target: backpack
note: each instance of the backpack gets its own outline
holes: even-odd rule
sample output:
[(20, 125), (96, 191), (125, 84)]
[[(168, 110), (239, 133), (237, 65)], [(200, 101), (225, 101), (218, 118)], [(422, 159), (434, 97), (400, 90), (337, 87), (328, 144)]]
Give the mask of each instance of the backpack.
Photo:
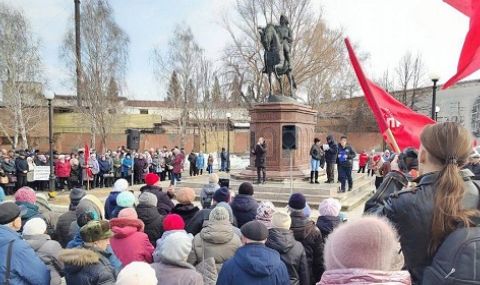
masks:
[(426, 268), (424, 272), (422, 284), (436, 284), (434, 285), (453, 284), (457, 285), (464, 284), (480, 284), (480, 225), (478, 222), (476, 227), (464, 228), (460, 228), (449, 234), (437, 251), (434, 257), (431, 265)]

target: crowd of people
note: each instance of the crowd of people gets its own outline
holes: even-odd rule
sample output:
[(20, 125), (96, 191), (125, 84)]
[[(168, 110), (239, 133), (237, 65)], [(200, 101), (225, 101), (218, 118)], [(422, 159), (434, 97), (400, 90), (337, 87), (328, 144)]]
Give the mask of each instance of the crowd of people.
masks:
[[(57, 217), (49, 205), (46, 197), (25, 185), (15, 192), (14, 201), (1, 202), (6, 195), (0, 192), (0, 261), (0, 279), (6, 284), (113, 284), (146, 285), (255, 284), (270, 285), (283, 284), (316, 285), (337, 284), (435, 284), (477, 284), (480, 261), (477, 251), (480, 232), (477, 226), (480, 219), (480, 186), (471, 170), (478, 164), (479, 157), (472, 153), (472, 142), (467, 130), (453, 122), (426, 126), (421, 136), (420, 150), (407, 149), (399, 154), (384, 154), (381, 160), (390, 164), (390, 170), (373, 196), (366, 203), (363, 217), (347, 221), (343, 216), (340, 202), (332, 197), (321, 201), (318, 208), (318, 219), (313, 220), (308, 198), (301, 193), (290, 194), (287, 209), (277, 208), (269, 201), (256, 201), (254, 185), (244, 182), (234, 191), (218, 184), (218, 176), (213, 172), (200, 193), (201, 208), (195, 204), (196, 194), (192, 188), (159, 187), (161, 177), (154, 172), (144, 175), (145, 185), (136, 193), (129, 190), (129, 182), (122, 178), (117, 179), (104, 203), (80, 187), (70, 189), (70, 203), (68, 211)], [(338, 158), (343, 164), (353, 152), (342, 138)], [(348, 185), (348, 175), (342, 177)]]

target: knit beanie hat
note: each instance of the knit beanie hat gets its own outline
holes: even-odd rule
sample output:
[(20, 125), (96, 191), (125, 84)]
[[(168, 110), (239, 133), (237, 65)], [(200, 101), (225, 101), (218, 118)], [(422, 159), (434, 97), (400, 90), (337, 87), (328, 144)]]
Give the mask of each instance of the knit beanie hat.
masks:
[(319, 215), (322, 216), (331, 216), (336, 217), (339, 215), (341, 208), (340, 202), (337, 199), (330, 198), (323, 200), (319, 205)]
[(303, 210), (306, 206), (306, 200), (305, 196), (301, 193), (295, 193), (290, 196), (289, 201), (288, 203), (289, 207), (295, 210)]
[(52, 211), (52, 209), (48, 201), (50, 199), (43, 193), (36, 193), (36, 199), (35, 206), (36, 204), (39, 208), (39, 212), (42, 213), (49, 211)]
[(266, 240), (268, 236), (268, 230), (266, 226), (258, 221), (254, 220), (244, 224), (241, 228), (241, 232), (244, 237), (252, 241), (258, 241), (258, 242)]
[(151, 206), (156, 208), (158, 201), (157, 197), (153, 193), (147, 192), (146, 191), (142, 193), (139, 196), (138, 200), (139, 204)]
[(5, 199), (5, 194), (4, 190), (0, 185), (0, 203), (4, 201)]
[(163, 227), (164, 231), (178, 230), (182, 230), (185, 228), (185, 224), (183, 218), (180, 216), (176, 214), (169, 214), (164, 218), (163, 223)]
[(128, 190), (129, 185), (127, 180), (122, 178), (117, 180), (116, 180), (113, 186), (113, 191), (116, 192), (122, 192)]
[(3, 202), (5, 203), (0, 203), (0, 225), (5, 225), (10, 223), (20, 216), (21, 212), (21, 210), (19, 206), (12, 202)]
[(222, 207), (216, 207), (210, 212), (209, 217), (209, 221), (215, 222), (218, 221), (225, 221), (229, 222), (230, 217), (228, 212), (227, 209), (226, 209)]
[(138, 219), (138, 215), (134, 208), (125, 208), (120, 211), (118, 215), (118, 218), (133, 219)]
[(250, 195), (251, 197), (254, 193), (254, 189), (252, 184), (248, 182), (243, 182), (239, 187), (238, 193), (241, 194), (246, 195)]
[(124, 208), (133, 208), (136, 200), (134, 195), (132, 192), (128, 191), (124, 191), (117, 195), (116, 201), (118, 206)]
[(276, 209), (272, 202), (268, 201), (261, 201), (257, 209), (256, 220), (268, 222), (271, 222), (272, 220), (272, 215), (275, 213)]
[(291, 219), (290, 215), (284, 212), (274, 212), (272, 218), (272, 224), (273, 228), (288, 229), (286, 230), (290, 229), (291, 225)]
[(191, 204), (194, 202), (195, 198), (195, 192), (192, 188), (184, 187), (182, 188), (181, 188), (177, 191), (175, 196), (177, 201), (181, 204)]
[(148, 264), (144, 262), (134, 261), (125, 266), (120, 272), (117, 277), (115, 285), (157, 285), (158, 281), (156, 277), (155, 270)]
[(174, 232), (166, 236), (158, 247), (160, 251), (159, 254), (161, 259), (173, 262), (186, 262), (189, 255), (192, 249), (193, 236), (183, 231)]
[(220, 207), (226, 209), (229, 214), (229, 220), (232, 225), (234, 221), (234, 217), (232, 208), (231, 208), (230, 204), (229, 204), (225, 202), (221, 202), (217, 204), (215, 208)]
[(14, 196), (16, 202), (24, 202), (32, 204), (35, 204), (37, 199), (36, 196), (35, 191), (31, 188), (27, 186), (25, 186), (20, 188), (16, 191), (16, 192)]
[(81, 199), (79, 204), (77, 206), (76, 212), (78, 218), (78, 214), (85, 211), (94, 211), (95, 213), (96, 220), (101, 220), (105, 216), (104, 213), (104, 206), (102, 202), (95, 196), (91, 194), (87, 194)]
[(333, 231), (329, 236), (326, 242), (324, 256), (326, 270), (330, 270), (354, 268), (387, 271), (392, 269), (393, 260), (396, 253), (397, 236), (395, 231), (391, 224), (385, 219), (374, 216), (366, 216), (357, 220), (342, 224)]
[(218, 184), (219, 180), (219, 178), (217, 174), (215, 173), (211, 173), (209, 176), (209, 183), (214, 184)]
[(84, 242), (93, 242), (110, 238), (113, 235), (110, 229), (110, 226), (108, 221), (102, 220), (100, 221), (91, 221), (87, 223), (87, 224), (80, 228), (80, 233), (81, 237)]
[(230, 192), (228, 188), (226, 187), (222, 187), (218, 189), (217, 189), (214, 194), (212, 198), (212, 199), (218, 203), (223, 202), (224, 202), (228, 203), (230, 200)]
[(156, 184), (159, 180), (159, 176), (157, 174), (153, 173), (148, 173), (145, 177), (145, 181), (146, 185), (152, 185)]
[(22, 234), (25, 235), (36, 235), (45, 234), (47, 227), (46, 222), (41, 218), (37, 217), (29, 220), (24, 225)]
[(77, 207), (76, 217), (77, 215), (77, 225), (80, 227), (82, 227), (91, 221), (100, 220), (100, 218), (96, 212), (92, 209), (88, 209), (84, 211), (79, 212)]
[(80, 188), (73, 188), (70, 192), (69, 196), (71, 204), (71, 205), (76, 206), (77, 206), (82, 198), (86, 195), (86, 191), (84, 189)]

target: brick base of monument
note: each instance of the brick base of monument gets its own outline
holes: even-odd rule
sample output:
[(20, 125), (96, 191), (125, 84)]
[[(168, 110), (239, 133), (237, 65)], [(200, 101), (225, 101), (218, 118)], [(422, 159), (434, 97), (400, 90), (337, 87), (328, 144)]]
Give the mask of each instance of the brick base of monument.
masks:
[[(258, 104), (249, 110), (251, 118), (250, 129), (250, 145), (252, 150), (260, 137), (265, 138), (267, 149), (266, 164), (267, 180), (280, 180), (289, 179), (290, 175), (296, 179), (306, 177), (310, 172), (310, 148), (313, 143), (317, 112), (310, 107), (297, 103), (277, 102), (279, 103), (268, 103)], [(296, 149), (290, 150), (286, 150), (282, 148), (282, 132), (283, 126), (291, 126), (295, 126), (296, 136)], [(237, 174), (232, 174), (234, 179), (250, 180), (255, 179), (257, 175), (255, 165), (255, 156), (251, 155), (250, 160), (250, 165), (244, 170)]]

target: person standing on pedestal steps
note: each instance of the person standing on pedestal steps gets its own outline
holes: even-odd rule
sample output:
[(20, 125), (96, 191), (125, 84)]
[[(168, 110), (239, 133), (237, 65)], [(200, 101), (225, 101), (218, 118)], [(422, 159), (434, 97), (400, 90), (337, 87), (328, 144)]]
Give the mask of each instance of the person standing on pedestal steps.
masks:
[(327, 181), (324, 182), (327, 183), (334, 183), (334, 179), (335, 165), (337, 160), (338, 148), (338, 147), (332, 135), (328, 135), (326, 139), (328, 143), (321, 147), (325, 153), (325, 159), (327, 167), (326, 171), (327, 173)]
[[(263, 137), (260, 137), (257, 144), (256, 145), (252, 151), (252, 154), (255, 155), (255, 166), (257, 169), (257, 184), (263, 183), (263, 185), (266, 181), (266, 169), (265, 171), (266, 163), (266, 143)], [(263, 174), (263, 178), (261, 180), (261, 174)]]
[(339, 192), (344, 193), (346, 189), (346, 183), (348, 180), (348, 191), (351, 191), (353, 187), (352, 170), (353, 164), (353, 160), (356, 156), (355, 152), (350, 145), (347, 145), (347, 136), (342, 136), (339, 143), (338, 148), (338, 157), (337, 161), (339, 178), (341, 185)]
[[(310, 150), (311, 160), (310, 184), (314, 184), (313, 183), (319, 184), (318, 178), (319, 172), (319, 168), (324, 166), (325, 161), (324, 157), (324, 153), (321, 147), (320, 139), (315, 137), (314, 142)], [(315, 180), (314, 182), (314, 178), (315, 176)]]

